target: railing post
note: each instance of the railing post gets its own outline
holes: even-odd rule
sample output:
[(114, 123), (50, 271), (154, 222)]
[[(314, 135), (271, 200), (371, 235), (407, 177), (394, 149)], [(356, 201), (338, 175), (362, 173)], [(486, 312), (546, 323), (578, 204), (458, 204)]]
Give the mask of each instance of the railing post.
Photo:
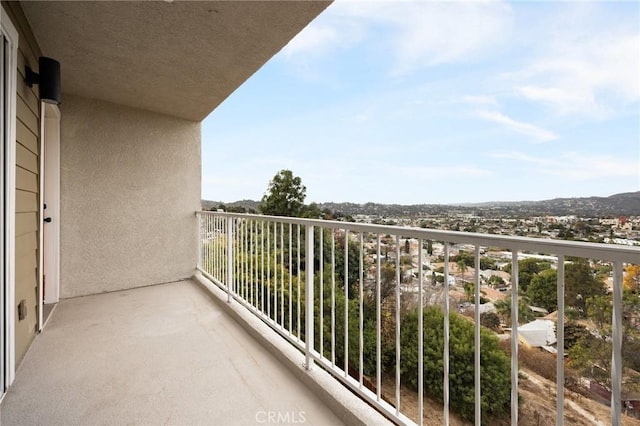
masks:
[(564, 339), (565, 290), (565, 279), (564, 281), (565, 270), (564, 265), (565, 259), (564, 255), (558, 255), (557, 260), (557, 302), (558, 306), (557, 313), (557, 323), (556, 327), (557, 333), (557, 363), (556, 367), (557, 371), (556, 390), (557, 388), (556, 415), (556, 426), (562, 426), (564, 423), (564, 348)]
[(196, 219), (198, 224), (197, 227), (197, 237), (198, 253), (196, 269), (201, 269), (203, 262), (202, 263), (203, 258), (202, 254), (203, 250), (203, 240), (202, 221), (202, 217), (200, 212), (196, 212)]
[(311, 354), (313, 349), (314, 337), (314, 227), (307, 224), (306, 229), (305, 272), (306, 295), (305, 302), (305, 330), (306, 334), (305, 341), (305, 368), (310, 371), (313, 366), (313, 360)]
[(518, 287), (519, 281), (518, 249), (514, 249), (512, 253), (512, 266), (511, 279), (512, 283), (511, 298), (511, 324), (512, 328), (511, 335), (511, 425), (517, 426), (518, 422), (518, 375), (519, 371), (518, 360), (519, 337), (518, 333), (519, 317), (519, 308)]
[(611, 419), (612, 425), (617, 425), (621, 424), (622, 407), (621, 401), (623, 363), (622, 357), (623, 315), (623, 271), (622, 262), (616, 261), (613, 265), (613, 301), (612, 324), (612, 352), (611, 375), (612, 390), (611, 397)]
[(232, 240), (233, 232), (233, 217), (227, 217), (226, 224), (227, 229), (226, 236), (227, 265), (227, 281), (226, 285), (227, 293), (227, 301), (229, 304), (232, 300), (231, 292), (231, 288), (233, 281), (233, 253), (232, 246), (233, 238)]

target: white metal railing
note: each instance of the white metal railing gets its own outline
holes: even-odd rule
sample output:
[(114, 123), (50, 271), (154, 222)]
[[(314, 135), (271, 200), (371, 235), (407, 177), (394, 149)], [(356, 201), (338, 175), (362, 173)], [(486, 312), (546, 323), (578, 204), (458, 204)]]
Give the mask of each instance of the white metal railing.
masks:
[[(449, 424), (450, 392), (450, 253), (455, 244), (473, 245), (474, 249), (474, 329), (473, 380), (474, 396), (473, 417), (477, 426), (482, 419), (480, 295), (480, 259), (485, 248), (501, 248), (511, 252), (511, 295), (518, 295), (518, 254), (543, 253), (557, 258), (557, 346), (561, 355), (564, 347), (565, 303), (565, 258), (569, 256), (607, 262), (613, 264), (613, 289), (611, 389), (611, 423), (617, 425), (621, 422), (622, 360), (622, 291), (623, 263), (640, 263), (640, 248), (635, 247), (555, 240), (306, 219), (203, 211), (196, 213), (199, 221), (199, 271), (227, 293), (227, 302), (238, 301), (305, 354), (307, 370), (317, 364), (395, 422), (401, 424), (423, 424), (424, 404), (424, 322), (426, 278), (423, 266), (424, 247), (429, 242), (441, 243), (444, 259), (444, 276), (442, 296), (444, 342), (442, 352), (443, 371), (442, 394), (444, 423)], [(403, 281), (401, 244), (408, 239), (417, 240), (418, 276), (410, 280), (417, 285), (417, 372), (418, 412), (415, 421), (403, 412), (401, 402), (401, 326), (401, 303), (414, 297), (401, 291)], [(518, 338), (511, 338), (509, 414), (513, 425), (518, 424)], [(387, 304), (381, 299), (382, 273), (388, 264), (396, 270), (391, 288), (385, 288)], [(518, 297), (511, 297), (511, 336), (518, 336)], [(556, 424), (564, 423), (564, 392), (559, 390), (556, 394)], [(564, 356), (557, 356), (557, 390), (564, 389)], [(374, 348), (365, 348), (365, 324), (373, 323), (375, 343)], [(383, 378), (394, 381), (395, 391), (392, 396), (383, 396)], [(382, 362), (382, 344), (393, 344), (393, 359)], [(366, 297), (375, 307), (375, 313), (364, 312)], [(392, 329), (393, 339), (383, 338), (382, 331), (387, 332)], [(384, 265), (382, 259), (382, 245), (386, 247)]]

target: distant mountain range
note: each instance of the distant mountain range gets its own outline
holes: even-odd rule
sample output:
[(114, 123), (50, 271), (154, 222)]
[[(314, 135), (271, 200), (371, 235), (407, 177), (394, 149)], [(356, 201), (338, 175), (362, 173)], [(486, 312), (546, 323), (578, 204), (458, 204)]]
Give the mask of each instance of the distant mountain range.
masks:
[[(475, 214), (489, 214), (493, 216), (520, 216), (524, 217), (550, 215), (558, 216), (567, 215), (574, 215), (583, 217), (628, 216), (640, 216), (640, 191), (615, 194), (607, 197), (556, 198), (548, 200), (535, 201), (502, 202), (500, 201), (458, 205), (424, 204), (408, 205), (369, 203), (364, 204), (327, 202), (318, 204), (321, 209), (327, 209), (347, 215), (351, 215), (412, 216), (443, 214), (450, 212), (457, 212)], [(252, 200), (244, 200), (227, 203), (215, 201), (203, 200), (202, 205), (205, 210), (209, 210), (223, 204), (228, 207), (240, 207), (257, 210), (260, 202)]]

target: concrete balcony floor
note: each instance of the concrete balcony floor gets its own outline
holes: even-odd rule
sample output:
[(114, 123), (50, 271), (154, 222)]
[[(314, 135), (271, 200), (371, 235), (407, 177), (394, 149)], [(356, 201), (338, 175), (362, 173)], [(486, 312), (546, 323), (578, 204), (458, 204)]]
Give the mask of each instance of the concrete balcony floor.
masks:
[(17, 372), (15, 384), (10, 388), (0, 408), (0, 425), (137, 424), (225, 425), (274, 424), (277, 415), (281, 416), (277, 423), (303, 423), (307, 425), (337, 425), (343, 423), (314, 394), (228, 315), (194, 282), (186, 281), (60, 301), (44, 330), (36, 339)]

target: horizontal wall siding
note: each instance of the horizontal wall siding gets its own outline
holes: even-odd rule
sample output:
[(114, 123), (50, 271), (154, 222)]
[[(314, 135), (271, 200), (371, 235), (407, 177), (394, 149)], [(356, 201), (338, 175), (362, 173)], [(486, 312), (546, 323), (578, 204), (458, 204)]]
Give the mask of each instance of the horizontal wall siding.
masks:
[(36, 134), (32, 132), (29, 128), (19, 120), (18, 120), (16, 124), (16, 137), (18, 143), (32, 152), (38, 154), (38, 138)]
[(17, 189), (34, 193), (38, 191), (38, 174), (24, 169), (19, 166), (16, 171), (16, 179), (19, 185)]
[(23, 320), (18, 320), (18, 312), (16, 308), (16, 361), (20, 362), (35, 336), (38, 316), (38, 269), (39, 263), (38, 246), (39, 242), (40, 168), (40, 145), (39, 141), (40, 125), (40, 116), (37, 86), (30, 87), (24, 83), (25, 66), (29, 66), (38, 73), (38, 58), (41, 54), (31, 30), (19, 4), (15, 2), (3, 3), (4, 7), (19, 33), (19, 45), (17, 69), (17, 88), (16, 158), (16, 277), (15, 302), (17, 306), (23, 299), (27, 303), (27, 317)]
[(38, 173), (39, 166), (38, 161), (38, 154), (32, 152), (19, 143), (17, 145), (16, 152), (17, 166), (36, 174)]

